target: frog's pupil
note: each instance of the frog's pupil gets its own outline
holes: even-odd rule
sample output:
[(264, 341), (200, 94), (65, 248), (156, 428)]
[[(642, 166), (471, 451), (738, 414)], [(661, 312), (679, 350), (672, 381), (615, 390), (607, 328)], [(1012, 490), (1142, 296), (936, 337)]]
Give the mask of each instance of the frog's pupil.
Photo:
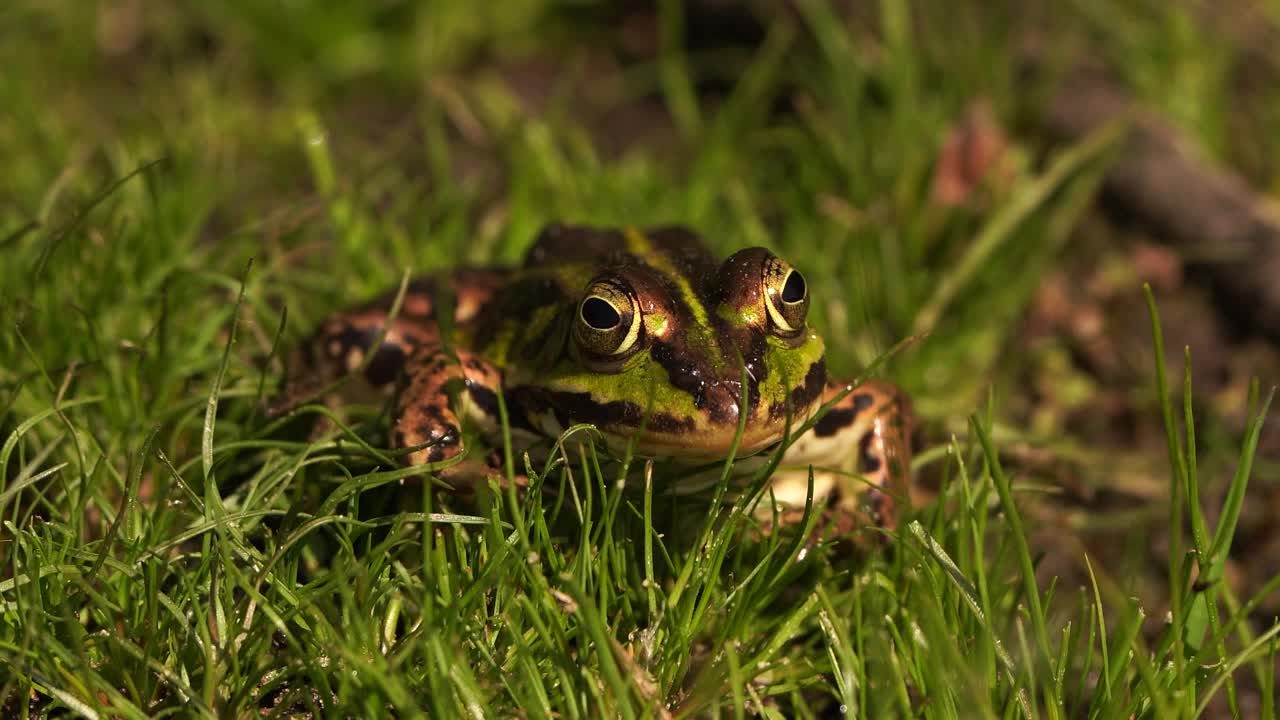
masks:
[(583, 320), (592, 328), (598, 330), (609, 330), (618, 326), (621, 320), (620, 314), (609, 302), (597, 297), (589, 297), (582, 303), (581, 313)]
[(797, 303), (804, 299), (806, 292), (806, 287), (805, 282), (800, 273), (793, 270), (788, 275), (783, 286), (781, 296), (783, 301), (787, 303)]

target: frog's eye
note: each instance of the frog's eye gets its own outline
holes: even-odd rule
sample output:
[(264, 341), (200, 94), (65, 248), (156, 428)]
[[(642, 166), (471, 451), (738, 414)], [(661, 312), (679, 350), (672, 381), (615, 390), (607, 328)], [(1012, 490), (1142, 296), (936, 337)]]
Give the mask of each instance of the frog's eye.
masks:
[(806, 282), (802, 274), (783, 260), (771, 257), (764, 265), (764, 293), (766, 306), (772, 326), (782, 336), (793, 336), (804, 330), (809, 302)]
[(640, 330), (640, 314), (634, 298), (627, 290), (613, 283), (603, 281), (592, 284), (579, 305), (574, 330), (574, 336), (580, 347), (593, 355), (610, 357), (625, 355), (637, 346)]

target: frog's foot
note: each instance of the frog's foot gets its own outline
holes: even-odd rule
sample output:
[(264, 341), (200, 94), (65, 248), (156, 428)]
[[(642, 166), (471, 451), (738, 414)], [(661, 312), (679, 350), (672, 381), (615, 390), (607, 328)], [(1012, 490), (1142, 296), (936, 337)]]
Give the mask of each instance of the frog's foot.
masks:
[[(903, 394), (886, 381), (871, 381), (853, 388), (817, 422), (815, 426), (788, 449), (772, 484), (775, 499), (782, 509), (780, 516), (782, 522), (802, 518), (808, 490), (809, 472), (813, 468), (813, 511), (822, 513), (814, 533), (819, 536), (844, 535), (875, 527), (891, 530), (895, 528), (903, 505), (909, 502), (910, 478), (909, 412)], [(824, 392), (824, 403), (848, 389), (844, 383), (829, 382)], [(762, 514), (772, 515), (771, 509), (764, 503)]]

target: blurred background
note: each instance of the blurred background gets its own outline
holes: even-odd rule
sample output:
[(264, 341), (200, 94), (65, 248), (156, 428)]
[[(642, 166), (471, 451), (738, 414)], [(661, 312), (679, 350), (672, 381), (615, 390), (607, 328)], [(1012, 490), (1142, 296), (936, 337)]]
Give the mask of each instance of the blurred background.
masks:
[[(217, 368), (228, 309), (249, 260), (248, 309), (230, 371), (252, 385), (260, 368), (281, 372), (273, 343), (293, 344), (327, 313), (396, 283), (403, 272), (517, 260), (540, 226), (552, 220), (609, 224), (688, 223), (723, 254), (750, 243), (771, 246), (807, 273), (835, 373), (854, 374), (904, 338), (915, 337), (883, 370), (907, 390), (920, 417), (920, 479), (929, 488), (943, 482), (946, 445), (976, 411), (993, 418), (996, 442), (1027, 502), (1026, 521), (1042, 575), (1072, 589), (1087, 583), (1086, 552), (1107, 598), (1140, 597), (1156, 629), (1167, 601), (1169, 462), (1144, 283), (1150, 286), (1163, 321), (1165, 357), (1177, 415), (1182, 418), (1184, 349), (1189, 347), (1201, 489), (1212, 521), (1236, 469), (1256, 377), (1263, 393), (1275, 382), (1280, 331), (1280, 223), (1272, 206), (1280, 178), (1280, 4), (1271, 0), (1068, 0), (1024, 3), (665, 0), (659, 2), (226, 0), (218, 2), (8, 0), (0, 13), (0, 320), (22, 333), (0, 339), (0, 428), (42, 408), (22, 387), (73, 362), (124, 363), (153, 341), (167, 343), (139, 362), (155, 364), (154, 384), (114, 386), (116, 424), (136, 428)], [(1280, 423), (1264, 426), (1225, 581), (1247, 598), (1280, 573)], [(1251, 612), (1261, 628), (1280, 612), (1280, 596), (1267, 593)]]

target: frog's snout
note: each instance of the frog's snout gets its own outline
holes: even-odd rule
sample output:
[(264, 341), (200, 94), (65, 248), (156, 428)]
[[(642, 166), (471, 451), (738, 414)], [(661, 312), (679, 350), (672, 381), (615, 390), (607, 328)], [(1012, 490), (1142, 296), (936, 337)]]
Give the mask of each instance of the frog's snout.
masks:
[(705, 410), (712, 421), (717, 424), (735, 426), (739, 421), (740, 408), (744, 400), (741, 382), (736, 379), (717, 379), (706, 384), (702, 400)]

